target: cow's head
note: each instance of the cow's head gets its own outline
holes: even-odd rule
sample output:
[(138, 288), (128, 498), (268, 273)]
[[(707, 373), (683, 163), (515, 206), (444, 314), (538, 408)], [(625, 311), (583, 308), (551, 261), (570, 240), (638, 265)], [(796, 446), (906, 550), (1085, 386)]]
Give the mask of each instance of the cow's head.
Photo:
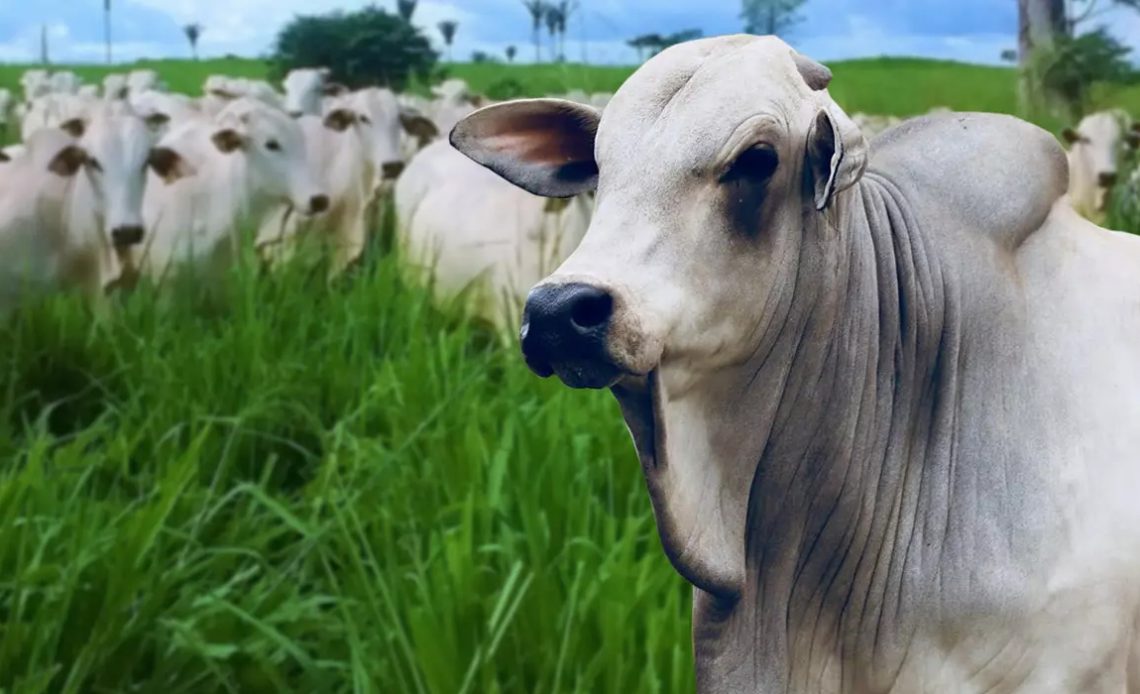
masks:
[(451, 141), (460, 151), (532, 193), (554, 197), (572, 196), (597, 187), (597, 204), (590, 228), (579, 247), (554, 274), (531, 291), (520, 336), (528, 365), (541, 376), (554, 374), (573, 387), (614, 389), (648, 474), (667, 552), (688, 580), (711, 591), (731, 591), (743, 573), (742, 536), (753, 470), (764, 449), (762, 436), (739, 421), (739, 400), (783, 328), (796, 287), (806, 281), (801, 251), (835, 240), (832, 224), (845, 206), (845, 193), (864, 173), (869, 150), (862, 134), (826, 92), (830, 72), (773, 37), (734, 36), (691, 42), (664, 51), (635, 73), (608, 104), (603, 117), (591, 107), (550, 99), (496, 105), (473, 114), (454, 130)]
[(285, 91), (284, 107), (286, 112), (293, 117), (299, 117), (303, 115), (319, 115), (323, 111), (321, 102), (325, 92), (325, 87), (331, 73), (328, 68), (305, 68), (290, 71), (284, 80), (282, 85)]
[(542, 375), (556, 374), (573, 387), (606, 387), (629, 375), (644, 375), (666, 364), (697, 373), (740, 363), (755, 354), (768, 304), (794, 282), (794, 255), (801, 239), (805, 215), (819, 215), (862, 176), (868, 154), (863, 135), (827, 95), (828, 70), (772, 38), (732, 37), (691, 43), (662, 53), (633, 76), (611, 102), (602, 121), (595, 109), (563, 101), (539, 100), (508, 103), (479, 111), (457, 127), (452, 138), (456, 148), (523, 188), (540, 195), (562, 197), (598, 188), (597, 210), (583, 244), (554, 275), (534, 289), (529, 301), (523, 343), (530, 365)]
[(424, 140), (434, 138), (438, 133), (433, 123), (422, 115), (400, 105), (394, 94), (387, 89), (369, 88), (336, 99), (329, 107), (330, 111), (346, 109), (358, 114), (363, 136), (370, 151), (370, 158), (377, 173), (376, 192), (386, 193), (405, 167), (401, 147), (401, 138), (406, 135)]
[(91, 211), (96, 217), (101, 235), (114, 246), (124, 247), (140, 243), (143, 237), (142, 203), (145, 184), (145, 174), (157, 135), (147, 120), (128, 113), (96, 117), (85, 129), (80, 142), (88, 156), (89, 177), (95, 194), (90, 201), (94, 207)]
[(1086, 117), (1074, 128), (1066, 128), (1061, 135), (1069, 146), (1072, 203), (1083, 212), (1092, 216), (1103, 214), (1107, 208), (1111, 191), (1116, 184), (1118, 173), (1118, 159), (1123, 146), (1134, 147), (1140, 143), (1140, 133), (1135, 126), (1129, 126), (1127, 115), (1121, 112), (1103, 111)]

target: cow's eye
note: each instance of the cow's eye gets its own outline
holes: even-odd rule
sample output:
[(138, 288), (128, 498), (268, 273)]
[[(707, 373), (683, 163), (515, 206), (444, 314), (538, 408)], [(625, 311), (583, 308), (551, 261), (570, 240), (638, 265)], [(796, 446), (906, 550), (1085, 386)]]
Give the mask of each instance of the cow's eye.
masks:
[(86, 163), (93, 171), (102, 172), (103, 168), (97, 158), (89, 157), (86, 162)]
[(358, 116), (358, 118), (362, 123), (367, 124), (371, 124), (371, 120), (367, 115), (363, 115), (363, 114)]
[(771, 178), (777, 168), (779, 161), (778, 154), (773, 146), (766, 144), (759, 144), (743, 151), (722, 178), (723, 182), (738, 181), (745, 181), (764, 182)]
[(278, 152), (282, 150), (280, 143), (276, 140), (269, 140), (266, 144), (267, 149), (271, 151)]

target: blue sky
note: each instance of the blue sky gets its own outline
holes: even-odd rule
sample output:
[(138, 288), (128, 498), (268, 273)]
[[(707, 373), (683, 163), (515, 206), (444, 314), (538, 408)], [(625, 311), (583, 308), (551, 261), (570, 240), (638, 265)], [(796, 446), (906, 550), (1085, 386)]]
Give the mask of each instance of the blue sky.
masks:
[[(786, 37), (802, 51), (822, 60), (879, 55), (914, 55), (996, 64), (1002, 50), (1016, 46), (1016, 0), (807, 0), (802, 12), (803, 21)], [(188, 51), (180, 26), (197, 21), (206, 27), (201, 46), (203, 55), (258, 55), (268, 51), (277, 30), (295, 14), (363, 6), (371, 0), (113, 0), (116, 58), (185, 56)], [(740, 31), (740, 0), (579, 0), (582, 8), (572, 19), (568, 57), (577, 60), (583, 55), (582, 38), (587, 38), (585, 49), (591, 62), (630, 63), (635, 56), (623, 42), (633, 35), (649, 32), (667, 33), (696, 26), (709, 35)], [(53, 60), (91, 62), (102, 60), (102, 0), (0, 0), (0, 61), (29, 61), (38, 56), (40, 27), (47, 25)], [(530, 20), (520, 0), (421, 0), (416, 19), (438, 41), (435, 25), (445, 18), (461, 22), (454, 53), (459, 58), (479, 49), (498, 54), (509, 44), (517, 45), (523, 58), (534, 56), (530, 41)], [(1118, 8), (1099, 17), (1122, 39), (1140, 49), (1140, 13)], [(378, 5), (392, 8), (396, 0), (379, 0)]]

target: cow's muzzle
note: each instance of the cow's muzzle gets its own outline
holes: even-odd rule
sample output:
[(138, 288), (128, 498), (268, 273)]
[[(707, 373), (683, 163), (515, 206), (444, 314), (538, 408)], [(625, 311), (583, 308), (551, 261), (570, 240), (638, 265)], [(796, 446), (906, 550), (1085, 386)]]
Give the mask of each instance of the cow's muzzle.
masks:
[(610, 292), (588, 284), (571, 283), (559, 285), (542, 285), (533, 290), (527, 300), (520, 336), (523, 354), (529, 367), (542, 378), (557, 374), (566, 385), (575, 388), (604, 388), (613, 385), (624, 373), (624, 369), (614, 361), (607, 347), (607, 339), (614, 312), (614, 298)]

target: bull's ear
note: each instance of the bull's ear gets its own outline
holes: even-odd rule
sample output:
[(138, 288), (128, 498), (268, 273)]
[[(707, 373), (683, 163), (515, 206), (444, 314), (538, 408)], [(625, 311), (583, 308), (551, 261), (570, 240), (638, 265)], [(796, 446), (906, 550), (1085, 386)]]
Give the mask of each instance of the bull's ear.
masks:
[(82, 148), (76, 145), (68, 145), (60, 150), (48, 165), (48, 170), (56, 175), (67, 178), (73, 176), (88, 160), (87, 152)]
[(326, 115), (323, 121), (324, 126), (329, 129), (338, 132), (343, 132), (356, 123), (358, 119), (357, 114), (348, 109), (342, 108), (338, 108)]
[(1079, 141), (1081, 137), (1077, 131), (1070, 127), (1063, 129), (1061, 135), (1065, 142), (1071, 145)]
[(350, 90), (345, 85), (338, 83), (328, 83), (322, 87), (322, 96), (337, 97), (347, 94)]
[(148, 166), (167, 184), (171, 184), (180, 179), (190, 176), (195, 173), (192, 167), (174, 150), (167, 147), (157, 147), (152, 149), (148, 157)]
[(59, 127), (73, 137), (80, 138), (83, 136), (86, 129), (86, 125), (82, 118), (72, 118), (62, 123)]
[(828, 207), (837, 194), (854, 185), (861, 177), (867, 165), (868, 147), (862, 132), (839, 108), (832, 105), (818, 113), (809, 131), (806, 151), (807, 167), (811, 174), (813, 201), (816, 209), (822, 211)]
[(11, 158), (6, 151), (0, 150), (0, 163), (10, 162)]
[(235, 130), (231, 128), (227, 128), (217, 131), (211, 138), (218, 150), (227, 154), (237, 151), (245, 146), (245, 138)]
[(411, 109), (401, 109), (399, 116), (401, 125), (405, 132), (412, 136), (417, 138), (422, 145), (438, 136), (439, 132), (437, 127), (433, 121), (418, 112)]
[(451, 133), (450, 140), (453, 146), (468, 157), (531, 193), (548, 197), (571, 197), (594, 189), (597, 185), (598, 167), (593, 153), (600, 114), (595, 108), (560, 99), (535, 99), (517, 101), (490, 106), (472, 114), (459, 123)]

